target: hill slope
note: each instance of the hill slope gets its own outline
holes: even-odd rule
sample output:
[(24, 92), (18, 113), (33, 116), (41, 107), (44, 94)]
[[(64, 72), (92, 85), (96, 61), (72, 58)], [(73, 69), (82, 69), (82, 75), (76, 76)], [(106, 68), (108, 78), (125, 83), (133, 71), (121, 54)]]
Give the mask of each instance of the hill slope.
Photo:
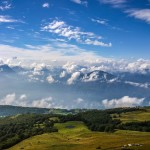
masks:
[[(27, 150), (33, 150), (37, 149), (48, 150), (52, 149), (53, 150), (90, 150), (101, 149), (120, 150), (122, 146), (129, 144), (130, 145), (125, 148), (128, 148), (138, 150), (149, 150), (150, 144), (150, 133), (130, 131), (122, 131), (120, 130), (114, 133), (109, 133), (93, 132), (89, 131), (85, 125), (81, 122), (68, 122), (64, 123), (59, 123), (55, 125), (59, 130), (59, 132), (57, 133), (46, 134), (35, 136), (26, 140), (25, 140), (11, 148), (8, 150), (18, 150), (22, 149)], [(141, 146), (136, 146), (133, 144), (138, 144)]]

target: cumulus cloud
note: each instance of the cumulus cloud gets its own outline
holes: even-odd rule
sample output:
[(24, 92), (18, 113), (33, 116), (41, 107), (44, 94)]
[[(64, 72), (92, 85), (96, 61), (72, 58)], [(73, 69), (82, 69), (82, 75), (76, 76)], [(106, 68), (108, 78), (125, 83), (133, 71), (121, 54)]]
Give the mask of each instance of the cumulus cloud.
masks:
[(49, 3), (45, 3), (41, 6), (44, 8), (49, 8)]
[(52, 97), (47, 97), (49, 98), (45, 98), (38, 100), (34, 100), (32, 103), (32, 107), (46, 108), (48, 108), (52, 107)]
[(110, 43), (104, 43), (101, 41), (100, 40), (102, 37), (95, 34), (91, 32), (85, 32), (83, 31), (78, 27), (71, 26), (67, 24), (63, 21), (57, 20), (53, 20), (52, 22), (47, 25), (43, 27), (42, 26), (42, 31), (45, 31), (56, 34), (59, 36), (65, 37), (66, 39), (71, 40), (75, 40), (75, 41), (80, 43), (83, 44), (93, 45), (105, 47), (110, 47), (113, 45)]
[(133, 107), (138, 106), (142, 104), (144, 100), (144, 98), (139, 98), (133, 97), (125, 96), (119, 99), (114, 99), (110, 100), (106, 99), (102, 101), (103, 106), (106, 108), (110, 108), (125, 107)]
[(128, 16), (134, 17), (134, 18), (142, 20), (148, 23), (149, 25), (150, 23), (150, 9), (132, 9), (130, 10), (124, 11), (130, 15)]
[(72, 84), (77, 80), (80, 75), (80, 72), (74, 72), (71, 76), (67, 81), (67, 84), (71, 85)]
[(69, 73), (71, 73), (77, 71), (79, 67), (78, 66), (77, 64), (71, 62), (67, 62), (66, 64), (61, 67), (64, 69)]
[(62, 71), (60, 74), (60, 78), (64, 78), (67, 74), (67, 72), (66, 71)]
[(51, 97), (44, 98), (30, 101), (31, 100), (27, 99), (27, 95), (25, 94), (19, 95), (21, 96), (17, 95), (15, 94), (17, 93), (11, 93), (13, 94), (9, 94), (4, 97), (5, 98), (0, 99), (0, 105), (12, 105), (17, 106), (32, 107), (47, 108), (61, 108), (61, 106), (56, 104), (55, 103), (53, 100), (53, 98)]
[[(59, 41), (56, 45), (54, 41), (54, 45), (48, 44), (50, 45), (43, 45), (35, 46), (33, 50), (26, 48), (21, 48), (5, 45), (0, 45), (0, 64), (7, 64), (11, 66), (16, 66), (16, 65), (31, 69), (32, 67), (32, 72), (30, 72), (30, 75), (35, 77), (42, 75), (42, 70), (45, 69), (49, 68), (53, 66), (61, 66), (63, 70), (70, 74), (74, 72), (78, 72), (79, 71), (84, 73), (89, 72), (95, 71), (96, 70), (100, 70), (111, 73), (116, 72), (123, 72), (140, 73), (144, 74), (149, 72), (150, 70), (150, 60), (142, 59), (136, 59), (138, 60), (132, 59), (128, 60), (122, 59), (115, 59), (102, 57), (95, 54), (93, 52), (87, 51), (78, 47), (77, 46), (64, 43), (59, 43)], [(75, 53), (75, 55), (69, 56), (66, 55), (66, 52), (68, 52), (71, 51)], [(18, 58), (16, 59), (12, 59), (14, 56)]]
[(0, 105), (14, 105), (18, 106), (16, 105), (23, 106), (27, 106), (27, 100), (26, 102), (27, 97), (26, 94), (23, 94), (19, 96), (16, 95), (16, 93), (11, 93), (13, 94), (9, 94), (4, 97), (5, 98), (0, 99)]
[(17, 94), (14, 93), (6, 95), (3, 99), (0, 100), (0, 104), (3, 105), (13, 105), (16, 99), (16, 95)]
[(51, 83), (49, 84), (56, 82), (54, 78), (50, 75), (45, 79), (49, 82), (47, 83)]
[(27, 98), (26, 94), (24, 94), (20, 96), (20, 100), (25, 100)]
[(94, 72), (89, 75), (86, 74), (83, 78), (84, 83), (85, 82), (89, 82), (98, 80), (99, 78), (98, 72)]

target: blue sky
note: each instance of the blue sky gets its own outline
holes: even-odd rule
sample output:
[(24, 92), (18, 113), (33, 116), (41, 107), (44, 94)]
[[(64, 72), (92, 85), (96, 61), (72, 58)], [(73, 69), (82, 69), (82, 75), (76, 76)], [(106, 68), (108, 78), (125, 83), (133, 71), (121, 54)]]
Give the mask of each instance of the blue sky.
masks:
[(150, 0), (23, 0), (0, 0), (0, 55), (3, 57), (11, 57), (15, 56), (28, 58), (28, 55), (32, 53), (36, 57), (41, 55), (48, 59), (48, 54), (54, 57), (54, 59), (58, 59), (62, 56), (66, 57), (76, 56), (81, 57), (85, 55), (88, 56), (92, 55), (92, 58), (100, 56), (104, 57), (121, 58), (129, 59), (134, 58), (140, 58), (149, 59), (150, 57), (150, 7)]

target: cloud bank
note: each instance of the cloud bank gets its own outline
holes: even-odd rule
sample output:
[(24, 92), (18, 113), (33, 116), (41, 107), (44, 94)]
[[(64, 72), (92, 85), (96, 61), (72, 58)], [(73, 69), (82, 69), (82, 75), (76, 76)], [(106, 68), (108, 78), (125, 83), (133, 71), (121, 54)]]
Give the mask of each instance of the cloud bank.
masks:
[(115, 99), (109, 100), (106, 99), (102, 101), (102, 105), (103, 104), (105, 108), (110, 108), (125, 107), (131, 107), (140, 106), (144, 100), (144, 98), (139, 98), (141, 99), (134, 97), (125, 96), (119, 99)]

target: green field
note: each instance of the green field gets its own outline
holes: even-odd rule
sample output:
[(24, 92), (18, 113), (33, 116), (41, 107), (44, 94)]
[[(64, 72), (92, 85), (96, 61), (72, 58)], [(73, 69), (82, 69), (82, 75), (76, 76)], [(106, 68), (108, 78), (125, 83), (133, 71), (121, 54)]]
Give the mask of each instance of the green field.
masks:
[[(125, 149), (142, 150), (149, 150), (150, 148), (150, 133), (146, 132), (127, 131), (123, 131), (119, 130), (114, 133), (94, 132), (91, 131), (87, 129), (83, 122), (71, 121), (64, 123), (58, 123), (54, 125), (59, 129), (59, 132), (54, 133), (44, 134), (32, 137), (23, 141), (9, 149), (10, 150), (40, 150), (93, 150), (97, 149), (110, 150), (120, 150), (123, 145), (132, 144), (131, 148), (130, 146)], [(143, 146), (133, 146), (133, 144), (140, 144)]]
[(149, 107), (144, 109), (146, 111), (140, 111), (142, 110), (131, 112), (123, 113), (119, 116), (120, 115), (116, 115), (118, 120), (119, 118), (123, 123), (127, 122), (131, 122), (144, 121), (150, 121), (150, 108)]

